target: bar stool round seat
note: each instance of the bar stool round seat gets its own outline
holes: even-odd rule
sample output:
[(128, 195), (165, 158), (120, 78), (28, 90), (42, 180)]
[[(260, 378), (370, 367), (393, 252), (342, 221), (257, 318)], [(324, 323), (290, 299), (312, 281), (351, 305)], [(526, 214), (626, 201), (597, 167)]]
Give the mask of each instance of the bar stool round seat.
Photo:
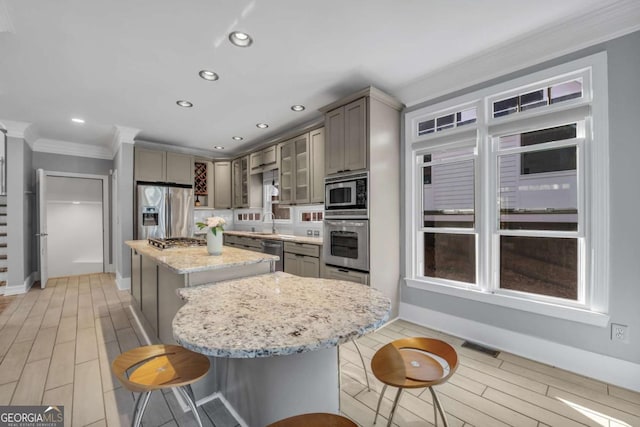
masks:
[(202, 427), (191, 385), (206, 375), (210, 366), (208, 357), (176, 345), (150, 345), (135, 348), (125, 352), (116, 357), (111, 366), (114, 374), (124, 387), (130, 391), (140, 393), (135, 404), (132, 425), (136, 427), (140, 425), (152, 391), (170, 388), (177, 388), (186, 401), (193, 413), (199, 426)]
[(294, 416), (284, 419), (268, 425), (267, 427), (357, 427), (357, 424), (350, 420), (342, 416), (328, 413), (309, 413), (311, 414), (306, 414)]
[(444, 383), (453, 375), (458, 365), (458, 356), (454, 348), (446, 342), (436, 339), (420, 337), (397, 339), (396, 340), (380, 348), (374, 355), (371, 362), (372, 371), (375, 377), (384, 384), (378, 401), (374, 423), (376, 422), (382, 398), (388, 386), (397, 387), (398, 389), (388, 421), (388, 426), (390, 426), (402, 392), (405, 388), (429, 388), (433, 398), (434, 418), (436, 427), (438, 421), (437, 412), (439, 412), (445, 426), (449, 426), (446, 415), (436, 394), (433, 386)]

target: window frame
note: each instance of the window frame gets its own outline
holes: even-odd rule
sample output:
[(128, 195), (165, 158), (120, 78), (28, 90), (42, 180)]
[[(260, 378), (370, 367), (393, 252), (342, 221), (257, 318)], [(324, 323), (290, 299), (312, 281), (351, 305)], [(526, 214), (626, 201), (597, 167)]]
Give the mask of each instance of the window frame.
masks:
[[(609, 166), (607, 68), (606, 51), (536, 72), (432, 105), (405, 112), (404, 142), (405, 166), (404, 176), (407, 195), (405, 202), (405, 281), (407, 286), (593, 325), (606, 326), (609, 320), (609, 251), (608, 242), (609, 220)], [(499, 230), (499, 205), (490, 201), (499, 196), (498, 155), (504, 155), (504, 150), (495, 150), (497, 135), (508, 135), (510, 130), (518, 133), (542, 127), (551, 127), (550, 123), (566, 124), (573, 120), (584, 121), (585, 136), (576, 143), (576, 157), (578, 194), (578, 228), (576, 232), (552, 231), (554, 235), (578, 236), (578, 257), (584, 265), (578, 267), (579, 300), (575, 301), (499, 288), (499, 258), (496, 254), (500, 232), (508, 231), (510, 236), (513, 230)], [(450, 145), (461, 139), (476, 139), (475, 186), (476, 276), (477, 285), (461, 286), (460, 282), (421, 277), (418, 268), (424, 229), (417, 221), (422, 218), (422, 188), (417, 183), (422, 181), (422, 169), (417, 159), (419, 153)], [(505, 116), (493, 117), (493, 102), (547, 85), (551, 86), (578, 78), (582, 80), (582, 97), (523, 111)], [(418, 136), (419, 122), (476, 106), (476, 123)], [(525, 236), (531, 236), (537, 232), (528, 230)], [(548, 147), (559, 145), (554, 140)]]

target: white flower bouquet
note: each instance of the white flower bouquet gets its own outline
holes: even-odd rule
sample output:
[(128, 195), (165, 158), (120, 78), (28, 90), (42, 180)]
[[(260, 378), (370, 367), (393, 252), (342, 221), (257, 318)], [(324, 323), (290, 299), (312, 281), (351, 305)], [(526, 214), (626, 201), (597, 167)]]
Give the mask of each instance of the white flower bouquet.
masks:
[(227, 223), (222, 217), (208, 217), (205, 222), (197, 222), (198, 229), (209, 228), (214, 236), (217, 235), (218, 231), (222, 232), (224, 230), (223, 226)]

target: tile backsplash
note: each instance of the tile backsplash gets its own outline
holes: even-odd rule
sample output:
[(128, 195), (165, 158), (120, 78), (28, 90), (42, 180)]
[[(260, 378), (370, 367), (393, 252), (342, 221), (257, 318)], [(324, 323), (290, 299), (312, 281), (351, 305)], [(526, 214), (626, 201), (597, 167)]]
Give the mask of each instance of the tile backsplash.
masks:
[[(263, 221), (265, 212), (270, 212), (270, 209), (252, 208), (254, 209), (212, 210), (198, 210), (194, 211), (195, 222), (203, 222), (207, 217), (214, 216), (220, 216), (224, 218), (227, 224), (225, 230), (250, 231), (271, 231), (272, 223), (270, 216), (266, 221)], [(291, 206), (291, 219), (287, 220), (275, 220), (275, 228), (278, 233), (303, 236), (313, 235), (322, 238), (323, 228), (324, 205), (319, 204), (317, 205)], [(198, 234), (203, 233), (196, 226), (194, 232)]]

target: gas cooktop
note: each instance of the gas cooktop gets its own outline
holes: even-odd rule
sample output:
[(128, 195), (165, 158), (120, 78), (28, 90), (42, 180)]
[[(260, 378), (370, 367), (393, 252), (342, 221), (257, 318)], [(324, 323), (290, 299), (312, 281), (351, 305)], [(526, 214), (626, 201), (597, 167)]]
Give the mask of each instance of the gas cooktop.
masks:
[(206, 240), (204, 239), (184, 237), (178, 237), (174, 238), (148, 238), (148, 244), (155, 247), (160, 249), (164, 249), (176, 247), (186, 247), (201, 246), (206, 245)]

